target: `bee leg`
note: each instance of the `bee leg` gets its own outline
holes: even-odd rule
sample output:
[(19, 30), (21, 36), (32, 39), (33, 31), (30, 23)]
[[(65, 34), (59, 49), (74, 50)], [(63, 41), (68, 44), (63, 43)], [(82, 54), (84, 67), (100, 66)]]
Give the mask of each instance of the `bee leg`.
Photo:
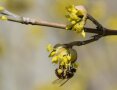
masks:
[(59, 87), (63, 86), (69, 79), (68, 79), (62, 83)]

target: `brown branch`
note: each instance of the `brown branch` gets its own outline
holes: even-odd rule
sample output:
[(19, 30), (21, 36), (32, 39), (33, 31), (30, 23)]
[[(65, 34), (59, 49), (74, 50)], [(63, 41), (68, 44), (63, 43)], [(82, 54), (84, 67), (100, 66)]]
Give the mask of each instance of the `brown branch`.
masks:
[[(67, 28), (66, 27), (66, 25), (64, 24), (49, 22), (41, 20), (31, 19), (32, 18), (23, 17), (16, 15), (6, 10), (2, 10), (4, 11), (0, 12), (0, 14), (5, 15), (7, 15), (8, 19), (8, 21), (10, 21), (24, 24), (29, 25), (27, 24), (35, 25), (44, 26), (56, 28), (63, 29)], [(117, 35), (117, 30), (106, 29), (105, 27), (105, 36), (110, 35)], [(84, 30), (85, 28), (85, 32), (92, 33), (96, 33), (97, 34), (101, 32), (96, 28), (89, 28), (85, 27)], [(94, 21), (93, 22), (96, 26), (97, 24), (92, 16), (88, 15), (88, 19), (89, 18)]]
[[(87, 18), (87, 19), (91, 20), (96, 26), (96, 28), (90, 28), (86, 27), (84, 28), (85, 32), (90, 33), (98, 34), (96, 36), (92, 36), (94, 37), (90, 39), (85, 41), (76, 41), (69, 43), (69, 44), (73, 46), (74, 45), (80, 46), (83, 45), (87, 44), (91, 42), (95, 41), (104, 36), (115, 35), (117, 35), (117, 30), (113, 30), (105, 28), (96, 20), (90, 15), (88, 13)], [(44, 26), (56, 28), (62, 29), (66, 29), (66, 25), (64, 24), (57, 23), (49, 22), (46, 21), (33, 19), (25, 17), (22, 17), (12, 13), (5, 9), (6, 10), (1, 11), (0, 14), (2, 15), (6, 15), (8, 19), (8, 21), (10, 21), (19, 23), (27, 25), (31, 24), (29, 25), (35, 25)]]
[[(12, 19), (8, 19), (9, 21), (16, 22), (24, 24), (28, 25), (27, 24), (35, 25), (44, 26), (56, 28), (63, 29), (67, 28), (66, 27), (66, 25), (65, 24), (55, 23), (45, 21), (32, 19), (36, 22), (32, 22), (32, 20), (31, 18), (29, 23), (28, 23), (21, 20)], [(117, 35), (117, 30), (107, 29), (105, 27), (105, 36), (110, 35)], [(85, 28), (85, 32), (92, 33), (96, 33), (96, 34), (100, 33), (97, 29), (93, 28), (91, 28), (85, 27), (84, 30)]]
[(69, 48), (72, 48), (74, 46), (80, 46), (85, 45), (98, 40), (103, 36), (100, 35), (96, 35), (92, 36), (92, 38), (87, 40), (81, 41), (75, 41), (65, 44), (64, 45)]

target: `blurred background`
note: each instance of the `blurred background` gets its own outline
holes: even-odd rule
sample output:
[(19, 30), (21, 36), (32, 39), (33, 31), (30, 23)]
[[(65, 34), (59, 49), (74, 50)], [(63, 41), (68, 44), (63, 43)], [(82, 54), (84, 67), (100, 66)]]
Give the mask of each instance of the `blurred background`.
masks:
[[(52, 59), (48, 58), (49, 53), (46, 50), (47, 44), (51, 43), (54, 45), (58, 43), (65, 43), (77, 40), (82, 40), (82, 37), (77, 34), (77, 33), (54, 28), (38, 26), (24, 25), (14, 22), (0, 21), (0, 90), (56, 90), (112, 90), (117, 90), (117, 36), (111, 36), (103, 38), (96, 42), (91, 43), (87, 45), (79, 47), (74, 47), (78, 53), (78, 61), (80, 65), (74, 77), (70, 80), (62, 87), (58, 87), (57, 85), (53, 85), (52, 83), (56, 78), (54, 71), (56, 67), (50, 63)], [(48, 21), (53, 22), (62, 23), (66, 23), (68, 22), (65, 16), (66, 12), (65, 7), (72, 4), (79, 5), (81, 4), (85, 6), (90, 14), (94, 16), (101, 24), (108, 28), (117, 30), (117, 0), (0, 0), (0, 6), (4, 7), (10, 11), (19, 15), (34, 18)], [(95, 27), (89, 20), (87, 26), (89, 27)], [(85, 34), (87, 35), (86, 39), (92, 35), (90, 34)]]

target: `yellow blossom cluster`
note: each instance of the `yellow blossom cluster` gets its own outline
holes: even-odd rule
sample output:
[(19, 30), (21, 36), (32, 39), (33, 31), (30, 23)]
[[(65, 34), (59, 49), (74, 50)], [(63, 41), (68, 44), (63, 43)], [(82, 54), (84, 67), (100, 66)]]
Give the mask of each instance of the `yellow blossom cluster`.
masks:
[(76, 62), (77, 58), (77, 54), (76, 50), (75, 50), (71, 48), (66, 47), (64, 44), (57, 44), (53, 47), (50, 43), (47, 48), (47, 49), (50, 53), (49, 57), (52, 57), (52, 63), (57, 64), (59, 65), (59, 69), (56, 70), (58, 70), (57, 73), (61, 74), (64, 70), (64, 72), (68, 71), (71, 67), (73, 68), (77, 68), (77, 66), (78, 66)]
[(87, 17), (87, 13), (86, 9), (82, 6), (77, 6), (71, 5), (73, 6), (70, 6), (66, 8), (68, 13), (66, 16), (70, 22), (70, 24), (66, 26), (67, 31), (68, 30), (72, 30), (82, 34), (83, 37), (85, 37), (84, 26), (86, 22)]

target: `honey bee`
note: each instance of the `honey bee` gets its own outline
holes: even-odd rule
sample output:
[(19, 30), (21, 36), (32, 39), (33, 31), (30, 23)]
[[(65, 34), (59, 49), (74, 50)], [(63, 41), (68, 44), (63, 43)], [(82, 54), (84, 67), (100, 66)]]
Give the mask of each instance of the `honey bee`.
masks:
[(58, 78), (59, 79), (57, 79), (52, 83), (57, 83), (57, 81), (62, 82), (60, 81), (66, 80), (64, 82), (59, 85), (62, 86), (67, 82), (67, 81), (73, 77), (75, 72), (76, 72), (76, 68), (75, 68), (71, 66), (69, 67), (71, 68), (67, 69), (63, 67), (58, 66), (60, 67), (56, 69), (55, 72), (55, 73)]
[(73, 77), (76, 71), (77, 66), (78, 67), (76, 62), (77, 58), (77, 54), (76, 50), (71, 47), (66, 46), (68, 45), (60, 44), (56, 44), (52, 49), (51, 51), (50, 49), (50, 53), (49, 57), (52, 57), (52, 63), (57, 64), (58, 64), (58, 66), (56, 70), (55, 68), (55, 73), (58, 78), (58, 79), (53, 82), (53, 83), (57, 83), (59, 81), (63, 81), (64, 80), (63, 84), (62, 82), (60, 86), (64, 85), (67, 81)]

